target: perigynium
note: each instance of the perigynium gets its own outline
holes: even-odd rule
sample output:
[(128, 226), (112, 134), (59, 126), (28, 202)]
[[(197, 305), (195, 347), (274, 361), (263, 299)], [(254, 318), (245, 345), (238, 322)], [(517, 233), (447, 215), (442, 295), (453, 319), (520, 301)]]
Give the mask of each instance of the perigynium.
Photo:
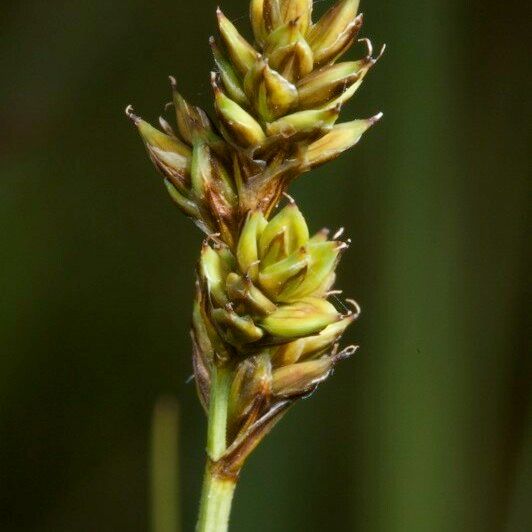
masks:
[[(368, 51), (362, 59), (336, 62), (356, 41), (362, 25), (362, 15), (357, 15), (359, 0), (339, 0), (316, 23), (312, 23), (312, 0), (251, 0), (250, 15), (255, 41), (252, 46), (218, 8), (219, 42), (210, 38), (216, 69), (211, 75), (216, 120), (182, 98), (174, 78), (170, 77), (176, 118), (176, 130), (163, 118), (159, 119), (162, 132), (135, 115), (130, 105), (125, 111), (137, 127), (153, 163), (164, 178), (166, 188), (178, 207), (206, 233), (198, 264), (192, 328), (193, 364), (198, 396), (208, 416), (207, 461), (197, 531), (227, 531), (232, 495), (241, 469), (247, 457), (290, 406), (316, 389), (331, 373), (336, 364), (356, 351), (354, 346), (338, 348), (343, 331), (358, 317), (358, 306), (350, 299), (341, 311), (329, 299), (340, 291), (333, 290), (337, 262), (349, 243), (340, 241), (341, 231), (331, 237), (326, 229), (310, 235), (306, 221), (293, 199), (285, 191), (296, 177), (335, 158), (358, 142), (364, 132), (382, 116), (337, 123), (343, 104), (353, 96), (376, 61), (369, 39), (359, 39)], [(274, 214), (285, 194), (288, 204)]]

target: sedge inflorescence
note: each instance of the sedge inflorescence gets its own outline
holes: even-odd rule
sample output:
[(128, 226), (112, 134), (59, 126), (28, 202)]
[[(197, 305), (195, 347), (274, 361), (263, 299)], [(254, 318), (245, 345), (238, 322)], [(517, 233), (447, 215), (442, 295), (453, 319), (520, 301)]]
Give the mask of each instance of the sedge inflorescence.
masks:
[(179, 208), (206, 233), (198, 266), (192, 328), (194, 373), (200, 400), (208, 409), (214, 368), (231, 368), (231, 383), (228, 397), (227, 446), (224, 468), (236, 472), (247, 455), (262, 436), (294, 401), (309, 394), (329, 375), (337, 362), (354, 352), (353, 346), (342, 350), (337, 345), (347, 326), (358, 316), (358, 307), (350, 300), (340, 306), (332, 302), (336, 263), (348, 244), (322, 230), (312, 236), (302, 214), (290, 196), (286, 207), (274, 212), (291, 182), (302, 174), (329, 161), (357, 143), (364, 132), (382, 116), (337, 123), (344, 103), (353, 96), (380, 55), (374, 56), (370, 40), (358, 38), (367, 52), (359, 60), (337, 61), (356, 41), (362, 25), (362, 15), (358, 13), (358, 0), (339, 0), (316, 23), (312, 22), (312, 0), (251, 0), (250, 18), (255, 42), (250, 44), (218, 8), (219, 39), (210, 38), (216, 69), (211, 75), (216, 119), (211, 119), (205, 111), (185, 100), (178, 90), (176, 80), (171, 77), (176, 129), (161, 117), (158, 130), (136, 115), (130, 106), (126, 111), (137, 127), (153, 163), (162, 175), (168, 192)]

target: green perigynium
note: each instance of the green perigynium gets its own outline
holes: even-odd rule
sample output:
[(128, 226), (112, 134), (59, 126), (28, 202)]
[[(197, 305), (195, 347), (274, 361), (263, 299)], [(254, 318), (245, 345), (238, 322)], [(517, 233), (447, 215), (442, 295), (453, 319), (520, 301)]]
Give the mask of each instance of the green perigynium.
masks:
[(298, 399), (311, 393), (331, 372), (337, 362), (354, 352), (353, 346), (340, 351), (337, 345), (345, 329), (358, 315), (358, 309), (352, 300), (352, 311), (331, 301), (337, 261), (348, 245), (324, 230), (312, 235), (292, 197), (281, 211), (274, 212), (291, 182), (300, 175), (331, 160), (358, 142), (362, 135), (381, 115), (337, 124), (344, 103), (353, 96), (379, 57), (373, 57), (370, 40), (360, 39), (368, 52), (362, 59), (336, 62), (355, 42), (362, 25), (362, 15), (357, 15), (359, 0), (340, 0), (313, 24), (311, 0), (252, 0), (250, 13), (255, 43), (249, 43), (218, 8), (220, 40), (210, 39), (216, 70), (211, 74), (215, 119), (183, 98), (171, 76), (176, 129), (161, 117), (161, 132), (134, 114), (130, 106), (126, 111), (138, 129), (153, 163), (163, 176), (167, 190), (179, 208), (207, 234), (198, 265), (192, 330), (194, 371), (199, 397), (209, 416), (208, 459), (198, 530), (226, 530), (233, 485), (247, 456), (282, 415)]

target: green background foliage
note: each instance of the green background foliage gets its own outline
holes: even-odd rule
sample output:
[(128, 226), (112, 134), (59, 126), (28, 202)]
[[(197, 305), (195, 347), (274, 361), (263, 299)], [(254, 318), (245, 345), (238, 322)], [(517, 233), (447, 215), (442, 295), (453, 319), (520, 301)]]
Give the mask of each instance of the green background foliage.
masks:
[[(390, 47), (343, 116), (367, 117), (382, 109), (386, 116), (349, 154), (300, 180), (292, 189), (313, 229), (345, 225), (353, 244), (340, 266), (339, 285), (363, 306), (362, 319), (348, 331), (348, 340), (362, 345), (358, 355), (343, 364), (313, 398), (296, 406), (254, 454), (243, 472), (234, 507), (233, 532), (352, 530), (366, 532), (522, 531), (531, 529), (532, 427), (530, 420), (530, 359), (526, 352), (526, 232), (527, 228), (526, 9), (525, 2), (463, 1), (366, 1), (364, 35)], [(122, 109), (130, 102), (144, 118), (154, 120), (170, 97), (166, 75), (175, 74), (182, 92), (199, 104), (210, 106), (208, 36), (215, 31), (214, 1), (17, 0), (4, 2), (0, 22), (0, 119), (0, 252), (0, 528), (4, 531), (141, 531), (149, 529), (150, 428), (152, 408), (161, 393), (176, 396), (180, 406), (180, 483), (183, 530), (193, 530), (203, 465), (204, 420), (192, 383), (188, 329), (196, 260), (202, 235), (173, 207)], [(231, 19), (247, 25), (247, 0), (224, 0), (222, 6)]]

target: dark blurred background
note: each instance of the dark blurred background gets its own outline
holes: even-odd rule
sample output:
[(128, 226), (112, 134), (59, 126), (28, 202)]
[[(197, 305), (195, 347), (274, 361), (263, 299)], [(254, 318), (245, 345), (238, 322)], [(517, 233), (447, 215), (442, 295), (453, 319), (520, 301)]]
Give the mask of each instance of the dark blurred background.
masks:
[[(242, 475), (234, 506), (233, 531), (348, 531), (375, 532), (532, 531), (532, 426), (530, 412), (530, 359), (527, 353), (527, 258), (529, 109), (527, 3), (514, 0), (366, 2), (361, 3), (366, 19), (363, 34), (389, 48), (343, 116), (365, 117), (384, 110), (384, 119), (346, 156), (303, 178), (291, 189), (314, 228), (345, 226), (354, 243), (340, 266), (339, 285), (362, 304), (363, 315), (346, 340), (362, 345), (357, 356), (344, 364), (313, 398), (294, 408), (251, 458)], [(210, 106), (208, 37), (215, 31), (214, 1), (3, 0), (0, 21), (0, 221), (0, 530), (5, 531), (144, 531), (150, 528), (150, 462), (152, 411), (161, 394), (179, 401), (179, 478), (183, 531), (193, 530), (203, 464), (204, 418), (188, 378), (191, 372), (188, 327), (200, 233), (173, 207), (123, 110), (128, 103), (153, 123), (170, 96), (167, 74), (175, 74), (184, 93), (199, 105)], [(231, 19), (247, 26), (247, 0), (222, 0), (222, 7)], [(315, 5), (321, 13), (330, 1)]]

